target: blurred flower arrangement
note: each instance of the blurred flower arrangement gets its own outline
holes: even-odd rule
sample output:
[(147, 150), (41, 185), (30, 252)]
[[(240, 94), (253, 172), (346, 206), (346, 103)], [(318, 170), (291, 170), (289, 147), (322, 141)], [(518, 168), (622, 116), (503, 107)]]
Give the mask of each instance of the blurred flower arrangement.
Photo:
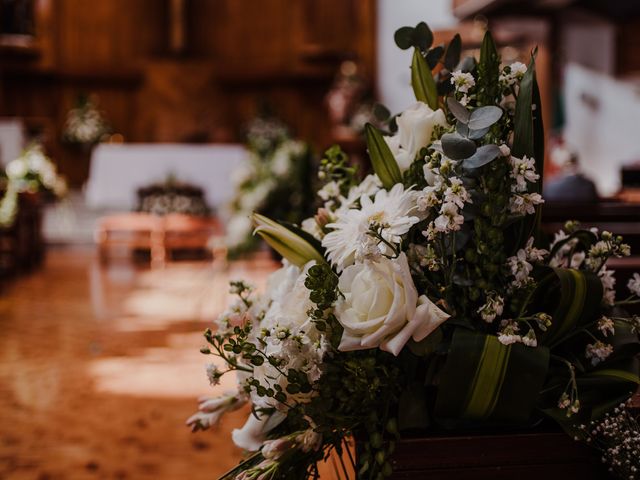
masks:
[[(232, 432), (234, 443), (252, 454), (222, 478), (242, 480), (318, 478), (318, 463), (334, 452), (349, 457), (358, 478), (380, 479), (392, 474), (392, 455), (405, 430), (432, 432), (456, 429), (508, 427), (530, 428), (544, 418), (555, 420), (571, 435), (587, 441), (584, 425), (599, 421), (614, 406), (627, 400), (637, 388), (640, 316), (625, 314), (624, 306), (640, 303), (640, 277), (637, 273), (628, 284), (630, 297), (616, 301), (614, 272), (606, 267), (609, 258), (629, 255), (629, 247), (615, 234), (582, 228), (570, 221), (549, 246), (541, 244), (539, 224), (542, 200), (543, 136), (533, 54), (529, 64), (502, 65), (490, 32), (483, 39), (479, 60), (461, 58), (461, 40), (457, 34), (446, 47), (431, 47), (433, 35), (425, 23), (399, 29), (394, 38), (401, 49), (414, 48), (411, 76), (417, 103), (389, 121), (386, 133), (369, 124), (365, 133), (374, 174), (359, 181), (345, 154), (337, 147), (328, 150), (320, 166), (322, 208), (298, 227), (254, 213), (255, 231), (284, 257), (283, 267), (271, 276), (265, 294), (259, 295), (245, 281), (232, 282), (231, 291), (238, 299), (218, 319), (216, 328), (205, 332), (206, 345), (200, 351), (217, 359), (206, 370), (212, 386), (226, 373), (236, 373), (239, 388), (218, 398), (204, 399), (188, 423), (194, 430), (212, 427), (224, 413), (249, 404), (252, 410), (244, 426)], [(604, 456), (611, 462), (630, 460), (638, 468), (638, 456), (622, 453), (624, 438), (603, 418), (608, 440), (618, 444)], [(348, 439), (357, 438), (355, 457)]]
[(309, 145), (299, 140), (292, 139), (287, 128), (282, 122), (270, 117), (257, 117), (249, 126), (247, 134), (248, 160), (233, 173), (232, 180), (235, 186), (236, 193), (230, 205), (230, 217), (226, 227), (227, 232), (226, 241), (229, 254), (232, 258), (256, 249), (260, 242), (253, 234), (253, 226), (250, 217), (253, 212), (257, 212), (298, 224), (310, 212), (313, 201), (313, 193), (311, 183), (312, 153)]
[(63, 132), (63, 138), (67, 143), (86, 146), (91, 146), (102, 141), (108, 136), (111, 131), (110, 127), (103, 115), (98, 109), (95, 101), (86, 95), (79, 95), (76, 106), (68, 112)]
[(173, 213), (198, 216), (205, 216), (210, 214), (211, 210), (205, 201), (203, 190), (196, 186), (186, 183), (178, 181), (173, 175), (169, 175), (164, 182), (156, 183), (141, 188), (137, 190), (138, 200), (137, 211), (159, 215), (164, 215)]
[(4, 193), (0, 201), (0, 226), (5, 228), (12, 225), (18, 212), (18, 194), (23, 193), (43, 193), (47, 196), (52, 196), (56, 198), (60, 198), (67, 194), (67, 184), (64, 178), (58, 174), (55, 164), (51, 160), (44, 152), (41, 145), (37, 143), (32, 143), (22, 152), (21, 156), (13, 160), (7, 164), (2, 180)]

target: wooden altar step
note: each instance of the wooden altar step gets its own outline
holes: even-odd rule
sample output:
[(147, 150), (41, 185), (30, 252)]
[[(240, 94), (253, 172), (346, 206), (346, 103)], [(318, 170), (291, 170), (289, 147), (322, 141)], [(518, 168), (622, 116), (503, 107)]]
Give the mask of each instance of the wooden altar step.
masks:
[(611, 478), (602, 464), (598, 452), (583, 444), (575, 441), (563, 433), (526, 433), (522, 434), (484, 435), (406, 439), (399, 441), (393, 461), (394, 472), (390, 479), (395, 480), (416, 480), (420, 479), (439, 480), (498, 480), (502, 479), (533, 480), (575, 479), (586, 480), (607, 479)]

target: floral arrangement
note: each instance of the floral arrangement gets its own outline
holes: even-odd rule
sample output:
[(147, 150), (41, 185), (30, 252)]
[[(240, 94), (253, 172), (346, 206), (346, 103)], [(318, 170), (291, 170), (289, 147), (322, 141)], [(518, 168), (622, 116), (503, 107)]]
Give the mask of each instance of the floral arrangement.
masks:
[(203, 190), (196, 186), (186, 183), (178, 181), (174, 176), (170, 175), (164, 182), (152, 184), (141, 188), (137, 190), (138, 202), (137, 211), (159, 215), (164, 215), (172, 213), (200, 216), (206, 216), (210, 214), (211, 210), (205, 201)]
[[(254, 214), (255, 231), (284, 257), (283, 266), (270, 277), (265, 293), (259, 294), (243, 281), (232, 282), (231, 291), (238, 299), (219, 317), (216, 328), (205, 332), (206, 345), (200, 351), (217, 358), (206, 370), (212, 386), (226, 373), (236, 372), (238, 389), (203, 402), (187, 423), (196, 431), (216, 424), (224, 413), (250, 404), (251, 411), (244, 427), (233, 431), (233, 441), (251, 454), (223, 478), (240, 480), (318, 478), (318, 463), (334, 454), (348, 460), (357, 478), (377, 479), (392, 475), (392, 453), (406, 431), (435, 432), (454, 429), (516, 427), (529, 429), (544, 419), (554, 420), (575, 437), (588, 441), (587, 424), (600, 421), (609, 410), (627, 400), (637, 388), (640, 317), (625, 313), (625, 306), (640, 302), (640, 274), (629, 280), (630, 297), (616, 301), (613, 273), (606, 265), (609, 258), (629, 255), (629, 246), (610, 232), (584, 229), (572, 221), (545, 246), (539, 230), (543, 157), (541, 111), (534, 62), (502, 65), (490, 32), (483, 39), (479, 60), (461, 58), (461, 40), (457, 34), (446, 47), (432, 47), (432, 34), (425, 23), (399, 29), (394, 38), (401, 49), (414, 48), (411, 77), (417, 103), (389, 120), (386, 132), (369, 125), (365, 134), (374, 174), (360, 180), (339, 147), (328, 150), (320, 166), (322, 208), (300, 228)], [(608, 435), (608, 440), (624, 441), (624, 435)], [(354, 456), (349, 439), (356, 438)]]
[(89, 97), (81, 94), (78, 98), (76, 107), (70, 110), (67, 115), (63, 133), (63, 139), (71, 144), (86, 145), (90, 146), (100, 142), (111, 132), (111, 128), (104, 118), (103, 114), (99, 111), (95, 102)]
[(9, 185), (16, 192), (43, 192), (52, 194), (56, 197), (61, 197), (65, 195), (67, 191), (67, 185), (65, 179), (58, 173), (55, 165), (49, 157), (45, 154), (41, 145), (37, 143), (32, 143), (22, 152), (21, 156), (8, 163), (6, 167), (6, 173)]
[(247, 135), (247, 145), (249, 154), (246, 162), (234, 172), (232, 178), (236, 193), (230, 205), (230, 217), (226, 227), (226, 244), (231, 258), (255, 249), (259, 244), (258, 240), (253, 234), (253, 227), (250, 217), (253, 212), (259, 212), (266, 215), (297, 223), (309, 214), (313, 200), (313, 193), (310, 180), (312, 156), (309, 145), (299, 140), (292, 139), (286, 127), (279, 120), (259, 117), (250, 124)]

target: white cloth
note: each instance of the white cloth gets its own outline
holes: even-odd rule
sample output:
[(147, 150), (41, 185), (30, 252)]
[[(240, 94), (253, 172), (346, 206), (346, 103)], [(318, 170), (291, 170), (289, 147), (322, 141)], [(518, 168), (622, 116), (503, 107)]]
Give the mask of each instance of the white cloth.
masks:
[(118, 209), (131, 210), (136, 206), (136, 190), (155, 182), (162, 182), (170, 175), (174, 175), (177, 180), (192, 184), (203, 189), (208, 203), (211, 207), (219, 209), (231, 200), (234, 192), (232, 183), (230, 179), (232, 171), (244, 162), (247, 154), (244, 146), (233, 144), (212, 144), (200, 145), (178, 144), (100, 144), (92, 152), (90, 172), (86, 190), (86, 203), (92, 208)]

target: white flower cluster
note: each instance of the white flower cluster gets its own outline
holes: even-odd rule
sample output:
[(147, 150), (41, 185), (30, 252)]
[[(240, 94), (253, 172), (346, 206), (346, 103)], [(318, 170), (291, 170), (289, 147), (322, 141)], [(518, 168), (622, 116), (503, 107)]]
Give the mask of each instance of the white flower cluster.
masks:
[(494, 321), (496, 317), (502, 315), (504, 307), (504, 298), (493, 291), (487, 293), (486, 299), (486, 303), (480, 307), (477, 311), (485, 322), (490, 323)]
[(512, 286), (518, 288), (522, 287), (531, 281), (530, 273), (532, 272), (533, 268), (532, 262), (537, 262), (542, 261), (549, 252), (546, 250), (533, 247), (533, 237), (530, 237), (524, 249), (519, 249), (515, 256), (509, 257), (507, 260), (507, 265), (514, 279), (512, 282)]
[(470, 93), (471, 89), (475, 86), (475, 80), (472, 74), (468, 72), (463, 72), (460, 69), (451, 73), (451, 83), (454, 87), (460, 103), (465, 106), (469, 104), (470, 98), (471, 100)]
[(441, 161), (440, 168), (431, 168), (429, 163), (424, 166), (425, 177), (434, 183), (424, 188), (417, 198), (418, 210), (425, 211), (432, 209), (437, 209), (437, 216), (427, 227), (423, 234), (429, 239), (433, 239), (437, 233), (448, 233), (460, 230), (464, 220), (461, 211), (467, 203), (473, 203), (471, 196), (465, 187), (461, 179), (455, 176), (448, 177), (441, 175), (442, 170), (451, 172), (454, 162), (446, 158)]
[(520, 62), (515, 62), (510, 65), (505, 67), (504, 67), (499, 77), (500, 84), (504, 87), (512, 87), (522, 79), (527, 70), (527, 66)]
[(603, 361), (610, 356), (613, 351), (613, 346), (605, 343), (601, 341), (597, 341), (594, 343), (586, 345), (585, 354), (586, 358), (591, 360), (593, 367)]
[(87, 101), (84, 105), (78, 108), (71, 109), (68, 113), (64, 130), (64, 137), (70, 142), (82, 144), (91, 144), (98, 143), (108, 133), (109, 128), (102, 115), (91, 101)]
[(6, 167), (6, 173), (9, 181), (18, 192), (26, 191), (35, 192), (43, 188), (52, 192), (59, 197), (63, 196), (67, 190), (67, 185), (65, 179), (58, 174), (56, 166), (45, 154), (41, 146), (37, 144), (33, 144), (23, 151), (21, 156), (8, 163)]
[(498, 341), (504, 345), (509, 345), (517, 343), (521, 343), (529, 347), (537, 347), (537, 338), (534, 330), (531, 327), (525, 335), (521, 335), (520, 326), (516, 321), (510, 319), (506, 319), (501, 322), (501, 328), (498, 334)]

